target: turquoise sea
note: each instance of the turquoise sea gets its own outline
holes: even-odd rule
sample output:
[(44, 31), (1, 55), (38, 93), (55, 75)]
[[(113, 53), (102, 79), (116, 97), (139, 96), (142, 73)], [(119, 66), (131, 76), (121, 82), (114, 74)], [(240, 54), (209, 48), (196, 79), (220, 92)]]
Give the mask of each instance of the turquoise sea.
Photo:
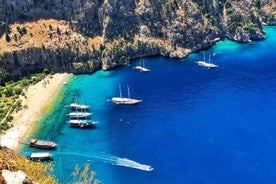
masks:
[[(42, 139), (49, 139), (58, 143), (58, 149), (51, 151), (54, 155), (55, 173), (61, 183), (69, 183), (72, 179), (71, 174), (76, 164), (83, 168), (85, 163), (89, 163), (91, 169), (96, 172), (96, 177), (104, 184), (140, 184), (144, 183), (157, 184), (168, 183), (203, 184), (231, 184), (242, 183), (259, 184), (263, 183), (270, 184), (276, 183), (276, 59), (276, 27), (265, 27), (266, 35), (266, 40), (255, 42), (251, 44), (240, 44), (229, 41), (221, 41), (209, 50), (192, 54), (186, 58), (177, 60), (160, 57), (145, 58), (111, 71), (99, 71), (91, 75), (71, 76), (68, 85), (62, 87), (41, 118), (39, 123), (29, 137), (36, 137)], [(96, 128), (88, 129), (71, 128), (67, 122), (70, 109), (66, 107), (77, 98), (81, 102), (90, 105), (93, 119), (98, 122)], [(140, 104), (132, 106), (115, 105), (109, 100), (113, 97), (119, 95), (118, 85), (121, 84), (123, 95), (127, 95), (127, 85), (132, 96), (144, 100)], [(211, 61), (220, 66), (215, 69), (208, 69), (198, 66), (195, 62), (202, 59), (204, 53), (211, 53)], [(152, 166), (155, 171), (149, 172), (134, 167), (141, 166), (124, 159), (118, 165), (118, 157), (130, 159), (136, 162)], [(147, 73), (140, 73), (132, 68), (142, 61), (151, 71)], [(22, 145), (20, 151), (32, 149)]]

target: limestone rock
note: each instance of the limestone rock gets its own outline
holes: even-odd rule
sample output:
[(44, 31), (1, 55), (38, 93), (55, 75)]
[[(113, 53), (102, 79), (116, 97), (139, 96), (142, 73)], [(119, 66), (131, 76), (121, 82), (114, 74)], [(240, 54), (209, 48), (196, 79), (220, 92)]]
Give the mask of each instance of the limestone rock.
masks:
[(54, 72), (91, 73), (99, 69), (109, 70), (120, 65), (124, 65), (137, 58), (158, 55), (180, 58), (184, 57), (191, 52), (209, 48), (215, 44), (216, 40), (228, 39), (240, 42), (248, 42), (266, 38), (262, 27), (263, 23), (270, 24), (276, 24), (276, 2), (269, 0), (254, 1), (250, 0), (232, 0), (209, 1), (203, 0), (157, 0), (153, 1), (147, 0), (106, 0), (102, 1), (80, 0), (76, 1), (70, 0), (9, 0), (0, 2), (0, 30), (1, 42), (0, 48), (0, 70), (6, 72), (10, 78), (17, 78), (29, 73), (41, 71), (46, 68)]
[(21, 170), (14, 172), (15, 171), (3, 170), (1, 172), (3, 177), (4, 177), (5, 182), (8, 184), (34, 184), (26, 175), (24, 172), (20, 171)]

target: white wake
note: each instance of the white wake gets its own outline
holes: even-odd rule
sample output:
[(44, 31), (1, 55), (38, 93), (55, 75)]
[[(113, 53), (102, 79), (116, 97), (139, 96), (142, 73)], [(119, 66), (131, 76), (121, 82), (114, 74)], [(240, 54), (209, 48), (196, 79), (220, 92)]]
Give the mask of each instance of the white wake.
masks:
[(93, 154), (89, 155), (76, 153), (61, 153), (61, 155), (75, 155), (89, 158), (92, 159), (87, 161), (89, 161), (93, 160), (97, 161), (101, 161), (101, 162), (110, 164), (120, 166), (128, 167), (142, 170), (147, 171), (152, 171), (154, 170), (151, 166), (139, 163), (135, 161), (125, 158), (121, 158), (116, 156), (103, 153), (104, 154)]

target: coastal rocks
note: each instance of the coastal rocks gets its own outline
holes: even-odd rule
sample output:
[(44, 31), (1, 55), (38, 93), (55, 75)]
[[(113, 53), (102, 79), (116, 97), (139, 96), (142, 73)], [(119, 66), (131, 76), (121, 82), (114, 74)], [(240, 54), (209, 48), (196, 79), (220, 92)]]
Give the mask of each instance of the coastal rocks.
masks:
[(226, 38), (239, 42), (244, 43), (250, 42), (254, 40), (258, 40), (263, 39), (265, 38), (263, 29), (260, 16), (258, 12), (260, 7), (260, 5), (254, 1), (247, 0), (242, 2), (240, 1), (231, 1), (233, 2), (227, 1), (225, 4), (223, 11), (224, 22), (223, 26), (225, 31)]
[(265, 39), (264, 33), (259, 31), (258, 30), (255, 34), (251, 34), (244, 32), (237, 33), (234, 35), (232, 36), (234, 37), (229, 37), (229, 39), (233, 39), (235, 41), (242, 43), (248, 43), (253, 41), (251, 40), (260, 40)]
[(251, 39), (254, 40), (261, 40), (265, 39), (265, 37), (264, 33), (265, 35), (264, 31), (261, 31), (259, 30), (254, 33), (256, 34), (251, 34)]
[(261, 16), (262, 22), (263, 22), (268, 25), (276, 25), (276, 10), (275, 5), (276, 7), (276, 1), (266, 0), (259, 0), (261, 1), (256, 1), (257, 6), (258, 10), (259, 11), (261, 12)]
[(272, 19), (273, 20), (268, 20), (267, 23), (268, 25), (272, 25), (275, 26), (276, 24), (276, 20)]
[[(9, 73), (11, 79), (15, 79), (30, 73), (40, 72), (47, 68), (48, 71), (59, 72), (67, 72), (79, 74), (82, 73), (91, 73), (101, 68), (100, 53), (100, 46), (101, 38), (99, 37), (89, 38), (75, 32), (70, 28), (69, 24), (64, 21), (57, 21), (52, 19), (50, 20), (40, 20), (36, 22), (29, 22), (25, 24), (15, 24), (10, 26), (11, 31), (10, 35), (14, 35), (8, 43), (5, 39), (5, 34), (1, 39), (0, 46), (3, 50), (0, 50), (0, 62), (5, 70)], [(26, 34), (18, 36), (20, 32), (25, 29)]]
[(184, 58), (185, 57), (192, 52), (191, 49), (177, 48), (179, 49), (177, 49), (174, 51), (170, 52), (170, 55), (168, 55), (172, 58)]
[(3, 183), (4, 182), (8, 184), (34, 184), (34, 182), (33, 182), (29, 179), (25, 173), (19, 170), (15, 172), (16, 171), (2, 170), (1, 172), (4, 179)]
[(45, 68), (54, 72), (91, 73), (99, 69), (108, 70), (128, 63), (133, 59), (150, 56), (159, 55), (176, 58), (182, 58), (195, 51), (213, 46), (217, 40), (229, 39), (242, 42), (264, 39), (264, 33), (261, 21), (274, 25), (276, 15), (275, 11), (276, 3), (268, 0), (255, 1), (249, 0), (241, 1), (237, 0), (231, 1), (205, 1), (199, 0), (173, 1), (159, 0), (155, 1), (127, 0), (117, 1), (113, 0), (99, 1), (80, 0), (76, 1), (68, 0), (59, 0), (55, 1), (47, 0), (41, 1), (25, 0), (0, 1), (0, 24), (1, 44), (0, 60), (3, 69), (13, 77), (19, 77), (27, 73), (31, 73), (35, 71), (41, 71)]

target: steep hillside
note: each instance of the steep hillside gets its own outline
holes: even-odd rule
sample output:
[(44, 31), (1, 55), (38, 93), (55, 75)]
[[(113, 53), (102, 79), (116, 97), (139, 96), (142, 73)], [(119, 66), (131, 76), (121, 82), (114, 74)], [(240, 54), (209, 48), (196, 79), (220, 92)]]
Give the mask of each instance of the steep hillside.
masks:
[(45, 20), (38, 20), (34, 22), (27, 22), (23, 24), (19, 23), (14, 23), (9, 26), (9, 41), (7, 41), (7, 34), (3, 35), (0, 40), (1, 54), (0, 62), (4, 62), (5, 68), (13, 76), (19, 76), (24, 75), (30, 72), (41, 71), (45, 68), (55, 72), (64, 71), (78, 73), (85, 73), (88, 71), (92, 72), (93, 71), (100, 68), (100, 52), (99, 52), (101, 37), (96, 37), (92, 38), (86, 37), (79, 33), (72, 31), (72, 30), (66, 21), (59, 21), (51, 19)]
[(55, 0), (0, 0), (0, 31), (1, 39), (0, 78), (19, 77), (27, 73), (42, 70), (46, 68), (56, 72), (66, 71), (76, 73), (90, 73), (98, 69), (110, 69), (120, 65), (125, 64), (136, 58), (155, 55), (161, 55), (169, 57), (183, 58), (192, 52), (212, 46), (217, 41), (225, 38), (241, 42), (248, 42), (252, 40), (264, 39), (262, 24), (275, 24), (276, 4), (273, 0), (248, 0), (242, 1), (236, 0), (232, 1), (228, 0), (123, 0)]
[[(4, 170), (6, 174), (8, 172), (14, 172), (7, 177), (12, 179), (9, 180), (13, 180), (9, 183), (18, 183), (20, 182), (20, 178), (24, 181), (20, 183), (24, 183), (28, 184), (35, 183), (54, 184), (58, 183), (53, 177), (53, 175), (48, 174), (52, 174), (53, 167), (49, 164), (43, 164), (39, 162), (32, 162), (28, 161), (22, 156), (17, 154), (13, 151), (8, 149), (8, 148), (0, 146), (0, 182), (1, 184), (5, 184), (7, 182), (3, 176)], [(22, 173), (25, 177), (22, 178)], [(16, 182), (16, 180), (19, 180), (19, 181)], [(21, 172), (16, 172), (19, 171)]]

